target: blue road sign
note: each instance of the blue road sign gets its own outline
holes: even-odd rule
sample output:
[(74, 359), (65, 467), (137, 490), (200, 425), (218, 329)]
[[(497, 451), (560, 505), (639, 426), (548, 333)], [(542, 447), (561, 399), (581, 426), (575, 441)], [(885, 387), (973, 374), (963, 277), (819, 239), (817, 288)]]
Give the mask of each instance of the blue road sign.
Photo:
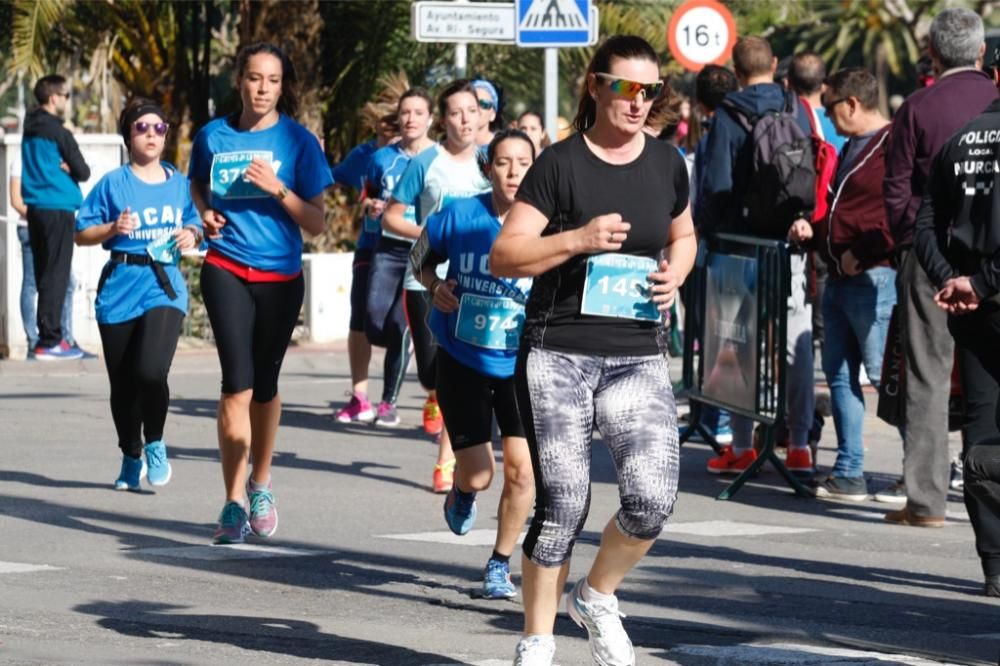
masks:
[(596, 18), (596, 12), (592, 11), (592, 0), (517, 0), (517, 27), (516, 42), (518, 46), (533, 47), (561, 47), (586, 46), (591, 43), (592, 30), (591, 21)]

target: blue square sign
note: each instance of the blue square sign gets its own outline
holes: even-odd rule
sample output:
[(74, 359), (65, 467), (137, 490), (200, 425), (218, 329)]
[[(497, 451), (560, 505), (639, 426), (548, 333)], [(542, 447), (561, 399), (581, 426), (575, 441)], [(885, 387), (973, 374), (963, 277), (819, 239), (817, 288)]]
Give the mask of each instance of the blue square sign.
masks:
[(517, 29), (516, 42), (518, 46), (537, 47), (559, 47), (586, 46), (591, 43), (592, 29), (591, 23), (596, 17), (596, 12), (592, 12), (592, 0), (517, 0)]

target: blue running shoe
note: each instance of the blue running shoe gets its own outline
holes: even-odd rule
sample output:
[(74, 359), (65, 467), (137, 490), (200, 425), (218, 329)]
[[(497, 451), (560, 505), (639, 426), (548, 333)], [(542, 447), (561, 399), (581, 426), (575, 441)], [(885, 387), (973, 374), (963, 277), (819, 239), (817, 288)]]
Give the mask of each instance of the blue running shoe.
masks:
[(158, 440), (145, 445), (144, 450), (147, 467), (147, 479), (150, 484), (154, 486), (162, 486), (168, 483), (172, 475), (172, 470), (171, 466), (167, 460), (167, 453), (165, 444), (162, 440)]
[(512, 582), (510, 574), (509, 563), (496, 560), (491, 558), (488, 562), (486, 566), (483, 583), (483, 597), (487, 599), (497, 599), (512, 598), (516, 596), (517, 590)]
[(247, 514), (243, 507), (240, 503), (231, 501), (226, 503), (219, 518), (219, 523), (213, 537), (213, 543), (220, 545), (241, 544), (245, 542), (246, 536), (251, 532)]
[(129, 456), (123, 455), (121, 467), (119, 475), (114, 484), (114, 490), (125, 490), (138, 491), (140, 488), (140, 482), (147, 472), (147, 466), (145, 462), (141, 457), (137, 458), (133, 458)]
[(460, 535), (465, 535), (471, 530), (477, 515), (477, 509), (475, 501), (475, 493), (459, 495), (457, 491), (457, 486), (453, 486), (447, 495), (444, 505), (444, 512), (446, 523), (453, 533)]

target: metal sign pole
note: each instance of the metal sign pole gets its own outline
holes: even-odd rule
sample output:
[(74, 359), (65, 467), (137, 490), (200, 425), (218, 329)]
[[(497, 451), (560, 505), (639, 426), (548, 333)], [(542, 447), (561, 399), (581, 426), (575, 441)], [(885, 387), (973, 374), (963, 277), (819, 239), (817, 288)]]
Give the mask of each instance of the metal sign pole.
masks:
[(461, 42), (456, 44), (455, 49), (455, 64), (456, 78), (465, 78), (467, 69), (467, 43)]
[(545, 50), (545, 63), (544, 67), (545, 77), (545, 116), (544, 120), (551, 142), (556, 143), (558, 132), (558, 48), (548, 47)]

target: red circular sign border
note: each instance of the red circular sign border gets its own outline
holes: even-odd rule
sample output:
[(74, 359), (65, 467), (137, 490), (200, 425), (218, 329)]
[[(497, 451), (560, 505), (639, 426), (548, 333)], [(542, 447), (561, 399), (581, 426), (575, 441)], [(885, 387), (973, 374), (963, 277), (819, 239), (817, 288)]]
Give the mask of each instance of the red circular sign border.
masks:
[[(707, 64), (723, 65), (731, 56), (731, 52), (737, 37), (735, 21), (730, 10), (716, 0), (688, 0), (674, 12), (668, 25), (666, 37), (671, 55), (688, 71), (698, 72)], [(713, 61), (708, 63), (700, 63), (692, 61), (685, 57), (676, 43), (674, 30), (681, 19), (687, 12), (696, 8), (707, 8), (718, 12), (723, 18), (727, 25), (729, 32), (729, 38), (726, 46), (721, 55)]]

